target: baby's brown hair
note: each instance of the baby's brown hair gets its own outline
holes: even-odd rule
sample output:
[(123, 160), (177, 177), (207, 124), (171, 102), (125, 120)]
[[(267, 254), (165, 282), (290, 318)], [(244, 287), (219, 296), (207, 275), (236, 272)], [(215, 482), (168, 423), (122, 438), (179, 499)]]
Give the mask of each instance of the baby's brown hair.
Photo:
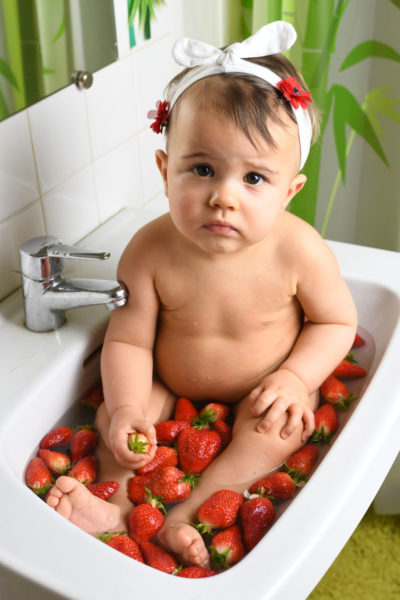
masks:
[[(196, 101), (199, 106), (218, 111), (240, 128), (254, 145), (252, 133), (257, 132), (270, 144), (275, 145), (272, 137), (268, 129), (268, 120), (282, 122), (278, 115), (278, 108), (282, 107), (286, 112), (291, 120), (297, 123), (291, 104), (277, 88), (260, 78), (249, 74), (235, 72), (211, 75), (197, 81), (180, 96), (175, 103), (167, 122), (166, 131), (167, 135), (170, 130), (178, 110), (181, 100), (192, 87), (196, 86)], [(291, 62), (282, 54), (276, 54), (246, 60), (269, 69), (282, 78), (295, 77), (303, 90), (308, 91), (302, 77)], [(312, 143), (317, 140), (319, 132), (319, 112), (314, 103), (309, 103), (307, 110), (310, 117), (312, 129)], [(175, 88), (190, 69), (184, 69), (168, 84), (166, 92), (167, 99), (172, 97)]]

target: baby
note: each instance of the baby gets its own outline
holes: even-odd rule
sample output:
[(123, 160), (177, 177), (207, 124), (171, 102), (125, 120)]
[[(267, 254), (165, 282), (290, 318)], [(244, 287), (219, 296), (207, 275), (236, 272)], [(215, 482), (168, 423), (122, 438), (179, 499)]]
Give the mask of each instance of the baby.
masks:
[[(285, 209), (307, 180), (301, 172), (317, 125), (316, 110), (300, 76), (280, 53), (289, 48), (297, 37), (291, 25), (278, 21), (266, 26), (246, 41), (220, 50), (193, 40), (181, 39), (174, 47), (175, 60), (187, 67), (168, 87), (169, 105), (160, 102), (153, 130), (167, 129), (166, 151), (156, 150), (156, 158), (171, 211), (143, 227), (132, 239), (119, 261), (118, 276), (130, 292), (126, 306), (113, 312), (104, 343), (101, 365), (105, 402), (98, 410), (97, 424), (101, 437), (98, 453), (101, 480), (119, 480), (120, 490), (108, 504), (90, 494), (83, 485), (70, 477), (59, 477), (48, 498), (48, 505), (91, 534), (127, 528), (127, 516), (132, 506), (125, 489), (133, 471), (147, 464), (154, 456), (157, 441), (154, 424), (172, 416), (176, 398), (183, 395), (197, 402), (219, 401), (234, 404), (233, 442), (202, 472), (200, 482), (187, 501), (171, 508), (157, 540), (187, 564), (208, 566), (208, 554), (200, 534), (190, 525), (200, 504), (217, 490), (225, 488), (242, 491), (276, 467), (301, 446), (314, 430), (313, 412), (318, 405), (318, 387), (348, 351), (354, 338), (357, 318), (355, 307), (332, 252), (314, 229)], [(149, 455), (137, 455), (128, 450), (127, 437), (131, 431), (143, 432), (152, 443)]]

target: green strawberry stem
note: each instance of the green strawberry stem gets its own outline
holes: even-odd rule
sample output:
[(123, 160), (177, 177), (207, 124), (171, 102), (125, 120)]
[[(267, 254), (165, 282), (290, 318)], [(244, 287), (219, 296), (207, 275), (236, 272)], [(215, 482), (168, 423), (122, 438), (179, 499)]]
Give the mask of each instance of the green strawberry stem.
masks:
[(331, 432), (325, 431), (324, 427), (322, 426), (320, 430), (315, 429), (311, 436), (308, 440), (308, 442), (313, 443), (330, 444), (331, 440), (332, 434)]
[(177, 480), (180, 482), (184, 482), (190, 485), (190, 486), (193, 490), (198, 484), (200, 480), (200, 474), (190, 473), (184, 475)]
[(210, 428), (217, 419), (217, 413), (208, 408), (203, 412), (203, 413), (193, 418), (191, 422), (192, 427), (201, 430), (206, 428)]
[(126, 535), (128, 531), (124, 530), (118, 530), (120, 531), (111, 532), (107, 531), (102, 534), (98, 535), (98, 539), (104, 542), (106, 542), (115, 537), (122, 535)]
[(344, 411), (343, 412), (348, 410), (351, 403), (352, 402), (357, 399), (357, 397), (352, 395), (350, 392), (350, 394), (338, 402), (334, 403), (333, 403), (335, 407), (336, 408), (340, 411)]
[(211, 557), (214, 564), (217, 568), (229, 568), (230, 566), (227, 561), (228, 556), (231, 550), (231, 547), (227, 548), (224, 552), (218, 552), (215, 547), (211, 545), (209, 548), (211, 552)]
[(128, 446), (130, 450), (136, 454), (147, 454), (147, 447), (149, 446), (148, 442), (144, 441), (140, 441), (137, 432), (134, 436), (131, 434), (128, 439)]
[(167, 515), (167, 512), (164, 505), (161, 501), (163, 497), (157, 496), (153, 496), (149, 488), (145, 487), (146, 498), (146, 502), (155, 508), (157, 508), (162, 512)]

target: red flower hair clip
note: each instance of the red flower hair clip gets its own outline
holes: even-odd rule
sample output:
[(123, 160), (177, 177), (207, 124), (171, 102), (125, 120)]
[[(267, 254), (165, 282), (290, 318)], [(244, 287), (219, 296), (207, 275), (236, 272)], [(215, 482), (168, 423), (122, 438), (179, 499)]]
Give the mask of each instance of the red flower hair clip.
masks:
[(289, 77), (278, 82), (276, 87), (281, 91), (284, 96), (292, 105), (295, 110), (300, 106), (303, 109), (307, 109), (309, 102), (313, 102), (310, 93), (302, 90), (300, 86), (294, 77)]
[(165, 101), (158, 100), (156, 103), (156, 110), (150, 110), (147, 114), (147, 118), (156, 120), (149, 127), (156, 133), (162, 133), (163, 127), (166, 126), (166, 122), (169, 114), (169, 102), (164, 100)]

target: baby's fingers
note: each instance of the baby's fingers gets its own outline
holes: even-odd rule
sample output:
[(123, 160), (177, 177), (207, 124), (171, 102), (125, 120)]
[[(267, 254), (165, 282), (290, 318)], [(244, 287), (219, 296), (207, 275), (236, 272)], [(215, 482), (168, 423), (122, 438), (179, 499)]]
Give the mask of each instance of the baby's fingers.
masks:
[(285, 413), (287, 407), (285, 402), (281, 400), (276, 400), (272, 405), (265, 416), (261, 419), (257, 426), (257, 431), (263, 433), (269, 430), (274, 423)]
[(261, 416), (272, 403), (277, 399), (278, 395), (276, 391), (269, 389), (263, 390), (262, 387), (258, 395), (254, 399), (251, 405), (251, 412), (253, 416)]

